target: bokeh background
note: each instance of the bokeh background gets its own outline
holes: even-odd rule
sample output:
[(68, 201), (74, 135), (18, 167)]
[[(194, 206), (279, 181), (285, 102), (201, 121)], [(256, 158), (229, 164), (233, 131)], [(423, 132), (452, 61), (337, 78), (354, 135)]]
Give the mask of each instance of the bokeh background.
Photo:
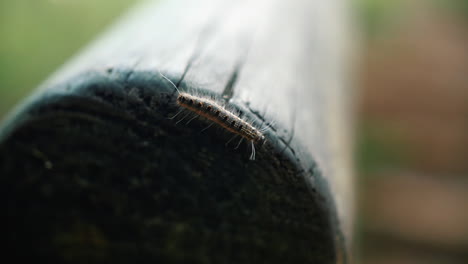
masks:
[[(356, 141), (356, 180), (358, 184), (358, 217), (356, 226), (355, 249), (356, 263), (410, 263), (468, 263), (468, 0), (352, 0), (356, 23), (361, 32), (357, 64), (353, 65), (359, 98), (358, 102)], [(8, 111), (50, 74), (101, 32), (117, 17), (138, 0), (0, 0), (0, 119), (4, 118)]]
[(137, 0), (0, 0), (0, 121), (6, 113), (42, 81), (68, 59), (75, 54), (108, 26)]
[(360, 249), (361, 263), (377, 264), (382, 263), (442, 263), (447, 264), (468, 263), (468, 0), (361, 0), (356, 8), (359, 12), (358, 18), (364, 31), (358, 81), (361, 94), (358, 116), (360, 120), (357, 133), (358, 146), (356, 156), (358, 163), (357, 179), (359, 183), (357, 243)]

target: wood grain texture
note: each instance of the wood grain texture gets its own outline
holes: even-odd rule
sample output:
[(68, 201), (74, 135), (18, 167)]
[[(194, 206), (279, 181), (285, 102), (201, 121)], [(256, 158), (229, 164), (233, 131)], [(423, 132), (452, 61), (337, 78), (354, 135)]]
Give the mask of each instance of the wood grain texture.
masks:
[[(148, 261), (211, 263), (247, 263), (260, 262), (281, 263), (342, 263), (346, 261), (344, 234), (349, 237), (352, 215), (352, 187), (349, 167), (347, 98), (345, 91), (344, 66), (346, 35), (343, 31), (345, 12), (338, 1), (196, 1), (173, 0), (161, 3), (149, 2), (137, 8), (100, 39), (56, 73), (6, 121), (0, 134), (1, 186), (10, 225), (20, 232), (8, 232), (13, 254), (19, 249), (30, 250), (37, 256), (69, 262), (110, 260), (124, 262), (133, 260)], [(183, 91), (195, 94), (213, 95), (242, 112), (244, 116), (259, 125), (274, 121), (274, 127), (266, 132), (267, 144), (257, 147), (257, 160), (249, 161), (249, 146), (245, 143), (238, 149), (225, 144), (232, 135), (215, 126), (203, 131), (211, 123), (202, 119), (176, 124), (179, 119), (168, 119), (179, 111), (173, 88), (157, 71), (164, 73)]]

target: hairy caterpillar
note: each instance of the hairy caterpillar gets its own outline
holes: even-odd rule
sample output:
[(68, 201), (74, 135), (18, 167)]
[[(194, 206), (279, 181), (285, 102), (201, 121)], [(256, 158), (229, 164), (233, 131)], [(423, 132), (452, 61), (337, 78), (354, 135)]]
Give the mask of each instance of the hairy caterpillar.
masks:
[(176, 90), (178, 94), (176, 101), (179, 106), (190, 111), (198, 116), (204, 117), (209, 120), (217, 124), (230, 132), (240, 136), (244, 139), (250, 141), (252, 151), (250, 156), (250, 160), (255, 160), (255, 148), (254, 144), (263, 144), (265, 141), (265, 137), (262, 132), (262, 131), (243, 119), (236, 113), (227, 109), (213, 99), (201, 97), (184, 92), (180, 92), (176, 85), (168, 78), (161, 73), (160, 74), (163, 78), (172, 84), (172, 85)]

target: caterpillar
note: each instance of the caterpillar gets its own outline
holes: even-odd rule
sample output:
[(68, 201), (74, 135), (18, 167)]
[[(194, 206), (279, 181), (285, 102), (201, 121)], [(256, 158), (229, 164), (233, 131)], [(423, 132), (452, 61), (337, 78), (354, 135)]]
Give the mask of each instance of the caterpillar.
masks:
[(172, 85), (176, 90), (178, 94), (176, 101), (179, 106), (192, 112), (213, 122), (232, 133), (242, 137), (241, 141), (244, 139), (250, 141), (252, 151), (250, 156), (250, 160), (255, 160), (255, 148), (254, 144), (265, 144), (265, 137), (262, 131), (243, 119), (236, 113), (227, 109), (213, 99), (193, 95), (186, 92), (180, 92), (176, 85), (168, 78), (160, 72), (160, 75)]

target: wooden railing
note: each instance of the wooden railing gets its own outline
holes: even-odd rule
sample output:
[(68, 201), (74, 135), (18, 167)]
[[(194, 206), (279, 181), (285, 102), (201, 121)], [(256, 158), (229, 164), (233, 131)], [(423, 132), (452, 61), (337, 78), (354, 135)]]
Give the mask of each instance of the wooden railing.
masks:
[(172, 1), (146, 3), (137, 8), (100, 39), (55, 74), (15, 111), (3, 125), (0, 135), (0, 168), (2, 203), (8, 224), (5, 232), (10, 250), (8, 254), (20, 259), (29, 257), (68, 262), (137, 261), (167, 263), (345, 263), (352, 216), (352, 188), (349, 166), (348, 136), (349, 124), (349, 97), (346, 93), (344, 39), (344, 10), (336, 2), (299, 0), (291, 1)]

